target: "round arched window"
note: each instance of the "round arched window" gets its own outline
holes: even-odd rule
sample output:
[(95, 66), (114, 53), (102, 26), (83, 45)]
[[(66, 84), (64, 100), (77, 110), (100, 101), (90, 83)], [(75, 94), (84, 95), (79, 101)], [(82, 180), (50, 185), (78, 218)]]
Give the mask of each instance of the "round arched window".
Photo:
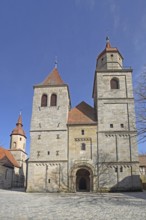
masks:
[(119, 89), (119, 79), (115, 78), (112, 78), (110, 82), (110, 85), (111, 89)]

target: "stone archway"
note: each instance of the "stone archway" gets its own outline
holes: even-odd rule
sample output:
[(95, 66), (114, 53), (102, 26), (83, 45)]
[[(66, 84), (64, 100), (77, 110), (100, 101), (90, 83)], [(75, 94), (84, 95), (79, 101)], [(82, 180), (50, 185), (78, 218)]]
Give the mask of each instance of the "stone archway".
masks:
[(94, 180), (95, 172), (95, 167), (94, 167), (90, 164), (85, 162), (81, 162), (73, 165), (70, 171), (69, 182), (70, 191), (73, 192), (79, 191), (82, 192), (92, 192), (94, 189), (94, 184), (95, 178)]
[(82, 168), (78, 170), (77, 169), (76, 176), (76, 191), (85, 192), (89, 192), (91, 189), (91, 181), (90, 177), (91, 179), (90, 173), (87, 169), (83, 168)]

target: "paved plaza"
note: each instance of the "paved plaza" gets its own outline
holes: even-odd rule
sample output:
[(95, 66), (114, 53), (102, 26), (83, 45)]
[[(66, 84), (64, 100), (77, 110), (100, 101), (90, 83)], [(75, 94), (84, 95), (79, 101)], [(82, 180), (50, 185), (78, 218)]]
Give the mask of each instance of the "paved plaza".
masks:
[(71, 194), (65, 193), (29, 193), (12, 191), (0, 190), (0, 220), (33, 220), (31, 219), (40, 220), (146, 220), (146, 192), (132, 193), (114, 193), (104, 194), (82, 193)]

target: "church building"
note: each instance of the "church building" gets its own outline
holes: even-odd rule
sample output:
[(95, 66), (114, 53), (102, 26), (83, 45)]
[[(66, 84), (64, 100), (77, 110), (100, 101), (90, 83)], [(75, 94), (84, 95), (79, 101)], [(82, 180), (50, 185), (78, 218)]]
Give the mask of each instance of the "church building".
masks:
[(132, 69), (123, 67), (123, 57), (117, 48), (111, 46), (107, 37), (105, 48), (97, 57), (93, 86), (93, 93), (94, 107), (83, 101), (75, 107), (71, 109), (71, 102), (70, 98), (69, 87), (62, 79), (56, 66), (42, 83), (34, 86), (34, 91), (32, 113), (30, 133), (31, 140), (30, 147), (30, 157), (28, 163), (28, 173), (27, 192), (73, 192), (84, 191), (88, 192), (107, 191), (118, 191), (141, 190), (141, 185), (139, 175), (139, 169), (138, 154), (136, 136), (133, 90), (132, 81)]

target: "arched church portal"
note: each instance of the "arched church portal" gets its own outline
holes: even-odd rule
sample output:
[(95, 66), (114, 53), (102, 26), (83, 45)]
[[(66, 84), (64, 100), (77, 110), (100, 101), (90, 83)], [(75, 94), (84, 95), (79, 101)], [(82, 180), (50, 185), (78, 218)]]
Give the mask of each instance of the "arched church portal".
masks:
[(87, 169), (81, 168), (83, 169), (79, 169), (76, 173), (76, 191), (83, 192), (87, 192), (91, 191), (91, 177), (90, 173)]

